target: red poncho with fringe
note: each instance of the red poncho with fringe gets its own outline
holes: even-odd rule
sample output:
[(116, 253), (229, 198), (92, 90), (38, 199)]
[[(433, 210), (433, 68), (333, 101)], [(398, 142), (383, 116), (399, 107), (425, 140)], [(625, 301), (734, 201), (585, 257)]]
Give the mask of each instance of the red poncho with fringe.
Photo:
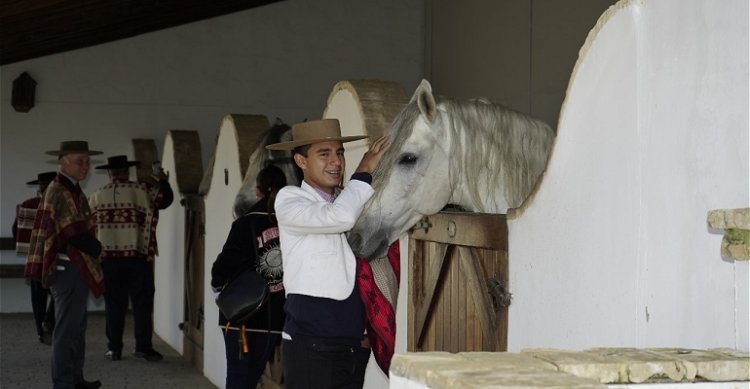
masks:
[(93, 294), (97, 297), (101, 296), (104, 290), (102, 269), (99, 260), (77, 249), (68, 243), (72, 237), (82, 234), (89, 234), (93, 236), (95, 224), (86, 197), (79, 187), (74, 185), (66, 178), (58, 175), (47, 188), (38, 209), (31, 235), (29, 251), (25, 268), (25, 276), (39, 280), (46, 288), (54, 283), (57, 270), (56, 266), (59, 252), (67, 254), (71, 262), (79, 272)]

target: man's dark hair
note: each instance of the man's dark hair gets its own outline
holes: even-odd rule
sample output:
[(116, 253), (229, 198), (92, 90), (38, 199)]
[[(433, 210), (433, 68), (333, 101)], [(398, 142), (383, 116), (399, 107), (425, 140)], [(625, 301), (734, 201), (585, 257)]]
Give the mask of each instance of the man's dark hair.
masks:
[(293, 149), (292, 153), (292, 157), (295, 154), (300, 154), (305, 157), (307, 157), (308, 152), (312, 145), (310, 144), (306, 144), (308, 145), (302, 145), (297, 147)]
[[(306, 158), (307, 158), (309, 150), (311, 147), (311, 143), (306, 145), (302, 145), (297, 147), (292, 150), (292, 160), (294, 161), (294, 155), (299, 154)], [(293, 161), (293, 166), (295, 174), (298, 178), (300, 183), (304, 180), (304, 173), (300, 167)]]

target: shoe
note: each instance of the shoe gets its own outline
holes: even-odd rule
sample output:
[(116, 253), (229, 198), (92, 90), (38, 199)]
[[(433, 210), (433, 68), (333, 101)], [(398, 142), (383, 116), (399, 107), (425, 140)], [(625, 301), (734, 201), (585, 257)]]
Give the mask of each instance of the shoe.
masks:
[(78, 389), (97, 389), (101, 386), (101, 382), (98, 380), (94, 381), (90, 381), (82, 380), (84, 381), (75, 384), (75, 388)]
[(152, 350), (142, 351), (144, 352), (137, 351), (133, 353), (133, 356), (137, 358), (141, 358), (151, 362), (159, 361), (163, 359), (163, 357), (160, 353), (155, 350), (151, 349)]
[(54, 324), (46, 321), (42, 323), (42, 328), (44, 332), (47, 332), (52, 333), (54, 329)]
[(39, 338), (40, 342), (46, 345), (52, 345), (52, 333), (46, 332)]
[(105, 358), (109, 359), (112, 361), (117, 361), (121, 360), (121, 353), (122, 352), (109, 350), (104, 354)]

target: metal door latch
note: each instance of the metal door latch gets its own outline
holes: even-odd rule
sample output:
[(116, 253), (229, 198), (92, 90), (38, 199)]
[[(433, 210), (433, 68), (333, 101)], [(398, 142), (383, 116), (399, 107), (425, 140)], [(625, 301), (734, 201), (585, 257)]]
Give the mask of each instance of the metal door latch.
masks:
[(492, 298), (494, 307), (496, 311), (500, 311), (501, 309), (509, 307), (511, 303), (512, 295), (507, 289), (506, 283), (500, 278), (499, 274), (495, 274), (492, 278), (487, 279), (487, 283), (488, 291)]
[(412, 227), (412, 230), (424, 229), (426, 233), (432, 226), (427, 217), (424, 217)]

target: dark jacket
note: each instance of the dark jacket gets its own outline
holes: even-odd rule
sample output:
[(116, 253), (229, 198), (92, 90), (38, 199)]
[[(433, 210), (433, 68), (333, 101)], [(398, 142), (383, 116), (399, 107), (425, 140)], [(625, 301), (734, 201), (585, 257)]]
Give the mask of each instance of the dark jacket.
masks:
[[(268, 215), (265, 201), (261, 200), (252, 206), (248, 213), (233, 222), (229, 234), (221, 252), (213, 264), (211, 272), (211, 286), (220, 289), (234, 278), (238, 274), (247, 269), (253, 268), (266, 278), (272, 292), (268, 304), (262, 308), (246, 323), (247, 328), (268, 330), (268, 310), (271, 309), (271, 330), (281, 331), (285, 320), (283, 308), (285, 299), (282, 281), (283, 275), (277, 225), (275, 217)], [(228, 321), (220, 311), (219, 324), (223, 326)]]

